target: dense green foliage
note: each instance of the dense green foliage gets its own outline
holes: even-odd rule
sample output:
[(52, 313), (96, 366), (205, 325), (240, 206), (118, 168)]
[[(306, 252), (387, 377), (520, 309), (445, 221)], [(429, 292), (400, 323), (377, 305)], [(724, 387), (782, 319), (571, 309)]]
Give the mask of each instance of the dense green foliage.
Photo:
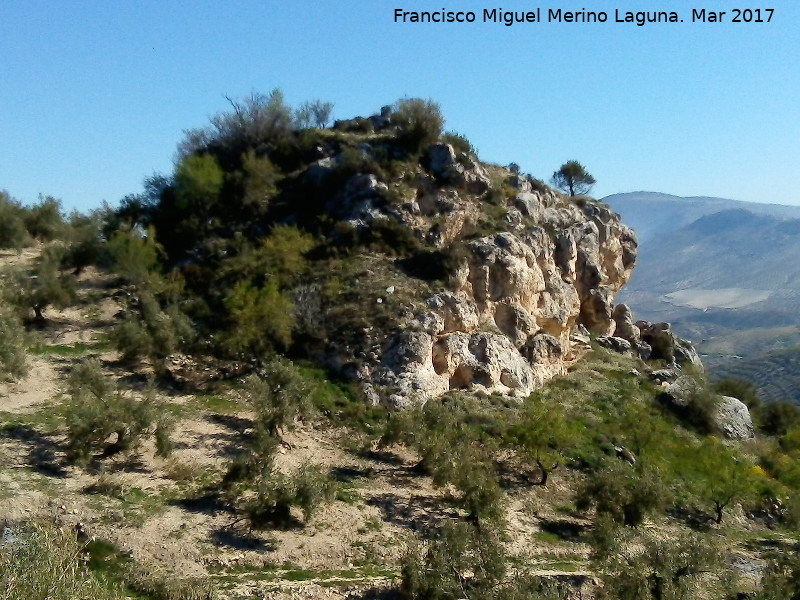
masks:
[(476, 528), (464, 523), (450, 523), (442, 526), (426, 547), (419, 545), (412, 546), (405, 556), (402, 567), (402, 590), (404, 597), (411, 600), (559, 600), (567, 598), (567, 591), (554, 584), (524, 573), (515, 573), (512, 578), (507, 577), (508, 559), (497, 531), (492, 529)]
[(555, 187), (569, 193), (570, 196), (583, 195), (587, 194), (596, 181), (583, 165), (576, 161), (572, 160), (565, 163), (556, 171), (552, 174), (552, 182)]
[(612, 531), (609, 538), (600, 546), (595, 546), (595, 556), (605, 576), (600, 598), (611, 600), (688, 600), (700, 597), (710, 592), (716, 597), (727, 597), (725, 585), (731, 583), (730, 578), (726, 581), (720, 577), (723, 561), (720, 549), (706, 539), (696, 534), (682, 534), (676, 539), (664, 539), (649, 535), (632, 535), (628, 532)]
[(3, 294), (8, 302), (16, 306), (25, 319), (30, 318), (30, 311), (33, 311), (33, 320), (39, 324), (45, 323), (46, 319), (44, 313), (47, 308), (52, 306), (63, 308), (72, 304), (76, 299), (76, 293), (74, 277), (71, 273), (63, 271), (61, 265), (63, 253), (60, 248), (55, 247), (49, 252), (43, 252), (33, 270), (19, 269), (5, 274)]

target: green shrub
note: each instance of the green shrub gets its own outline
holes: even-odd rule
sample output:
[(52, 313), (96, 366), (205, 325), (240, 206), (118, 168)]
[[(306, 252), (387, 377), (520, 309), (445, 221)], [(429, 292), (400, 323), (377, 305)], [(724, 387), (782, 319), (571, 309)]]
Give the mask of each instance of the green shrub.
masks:
[(107, 244), (107, 248), (112, 260), (114, 271), (125, 281), (141, 288), (152, 286), (157, 276), (160, 258), (164, 250), (156, 240), (154, 228), (150, 227), (146, 232), (129, 228), (116, 231), (112, 233)]
[(289, 285), (308, 272), (309, 264), (306, 256), (315, 245), (313, 237), (294, 226), (276, 225), (271, 230), (270, 234), (263, 239), (257, 248), (245, 250), (226, 264), (226, 271), (239, 279), (248, 280), (257, 285), (262, 285), (271, 280), (275, 280), (280, 287)]
[(401, 593), (408, 600), (564, 600), (569, 597), (567, 590), (553, 583), (531, 575), (518, 568), (510, 578), (506, 576), (509, 562), (497, 531), (490, 528), (476, 528), (464, 523), (456, 522), (441, 525), (426, 546), (418, 542), (410, 544), (402, 561), (401, 576)]
[(226, 298), (225, 304), (232, 326), (225, 336), (223, 344), (234, 356), (245, 352), (261, 360), (278, 348), (285, 348), (289, 346), (295, 322), (292, 302), (280, 292), (277, 279), (271, 279), (259, 288), (248, 281), (240, 281)]
[(620, 460), (615, 462), (607, 461), (605, 467), (589, 475), (576, 494), (576, 504), (580, 510), (585, 510), (594, 505), (598, 515), (606, 515), (616, 523), (632, 527), (638, 527), (647, 515), (664, 508), (668, 500), (669, 493), (657, 471), (641, 467), (634, 468)]
[(686, 409), (686, 414), (685, 419), (686, 423), (694, 428), (701, 434), (711, 434), (716, 433), (715, 420), (714, 416), (721, 398), (704, 384), (691, 393)]
[(431, 476), (435, 486), (442, 487), (452, 485), (456, 492), (454, 499), (457, 505), (465, 511), (468, 522), (481, 527), (487, 522), (502, 523), (504, 515), (503, 496), (495, 470), (490, 446), (479, 438), (479, 433), (467, 426), (464, 421), (470, 417), (461, 413), (461, 408), (456, 405), (445, 406), (444, 401), (429, 401), (422, 410), (393, 415), (389, 421), (379, 444), (385, 446), (394, 443), (401, 443), (411, 447), (423, 457), (416, 469)]
[(77, 274), (81, 273), (85, 268), (91, 265), (106, 266), (110, 263), (110, 257), (103, 236), (104, 221), (107, 215), (100, 211), (95, 211), (87, 216), (76, 211), (71, 213), (65, 235), (67, 245), (62, 262), (62, 267), (72, 269)]
[(410, 547), (402, 563), (402, 581), (401, 588), (405, 597), (410, 600), (455, 600), (461, 598), (486, 598), (504, 579), (507, 567), (505, 554), (496, 532), (487, 528), (477, 529), (464, 523), (455, 522), (442, 525), (426, 549), (419, 545)]
[(739, 379), (729, 378), (714, 383), (712, 387), (713, 391), (721, 395), (734, 397), (742, 401), (752, 412), (762, 405), (758, 389), (752, 382)]
[(455, 132), (447, 132), (442, 137), (442, 142), (452, 145), (457, 154), (473, 155), (474, 156), (478, 154), (470, 141), (464, 136)]
[(22, 270), (13, 271), (7, 274), (4, 283), (4, 291), (7, 301), (23, 311), (33, 310), (36, 323), (44, 323), (46, 319), (44, 313), (48, 307), (53, 306), (64, 308), (72, 304), (77, 299), (75, 278), (70, 274), (63, 273), (60, 268), (63, 253), (58, 247), (51, 247), (43, 251), (32, 274)]
[(308, 417), (312, 408), (310, 400), (313, 394), (313, 385), (292, 362), (285, 358), (277, 357), (266, 364), (263, 370), (263, 377), (251, 376), (246, 382), (246, 393), (255, 413), (256, 429), (277, 439), (284, 428), (291, 427), (296, 419)]
[(243, 513), (253, 528), (290, 525), (294, 520), (291, 515), (291, 507), (296, 506), (302, 510), (304, 522), (308, 522), (320, 504), (333, 499), (334, 491), (332, 480), (317, 467), (305, 464), (290, 475), (281, 472), (273, 462), (279, 444), (289, 445), (282, 440), (281, 434), (284, 429), (292, 426), (295, 420), (308, 415), (311, 409), (311, 399), (314, 395), (314, 385), (288, 360), (276, 357), (266, 365), (262, 377), (252, 376), (246, 381), (245, 392), (254, 413), (254, 427), (243, 452), (233, 459), (223, 480), (226, 499)]
[(747, 459), (735, 455), (732, 450), (726, 447), (717, 439), (712, 437), (704, 440), (693, 452), (693, 460), (686, 465), (685, 477), (693, 493), (700, 498), (713, 504), (714, 510), (713, 520), (718, 524), (722, 522), (724, 509), (737, 500), (747, 499), (753, 495), (757, 485), (752, 464)]
[(256, 217), (266, 213), (271, 199), (276, 195), (280, 173), (267, 156), (259, 156), (251, 147), (242, 157), (242, 203), (250, 215)]
[(218, 202), (225, 178), (225, 174), (214, 156), (207, 154), (193, 154), (184, 158), (176, 168), (175, 177), (175, 190), (177, 195), (178, 207), (181, 211), (199, 216), (202, 220), (207, 221), (214, 206)]
[(195, 339), (195, 331), (191, 321), (175, 303), (170, 304), (163, 309), (153, 293), (146, 289), (133, 298), (123, 320), (111, 330), (110, 339), (125, 361), (133, 362), (145, 358), (149, 359), (157, 373), (163, 373), (165, 358), (179, 350), (187, 347)]
[(32, 240), (26, 228), (24, 218), (25, 210), (19, 202), (15, 200), (4, 190), (0, 190), (0, 248), (18, 250), (30, 244)]
[(25, 376), (28, 370), (27, 353), (27, 337), (26, 332), (18, 316), (12, 311), (0, 307), (0, 379), (19, 379)]
[(539, 471), (537, 485), (546, 485), (550, 473), (559, 467), (564, 461), (563, 451), (570, 446), (573, 436), (562, 409), (559, 404), (543, 402), (536, 398), (530, 398), (526, 404), (525, 410), (518, 420), (510, 426), (506, 438), (506, 444), (518, 451), (526, 462), (533, 461)]
[(432, 144), (438, 141), (441, 136), (444, 122), (440, 106), (432, 100), (425, 100), (418, 98), (410, 98), (398, 101), (392, 114), (392, 123), (398, 126), (398, 141), (410, 154), (419, 154)]
[(211, 127), (205, 130), (201, 138), (228, 148), (242, 149), (249, 146), (254, 147), (276, 143), (290, 135), (293, 121), (291, 109), (286, 105), (283, 93), (278, 88), (267, 94), (254, 92), (241, 100), (228, 99), (233, 111), (220, 113), (211, 118)]
[(48, 196), (46, 197), (40, 197), (38, 202), (26, 210), (24, 214), (25, 225), (28, 232), (32, 237), (45, 242), (55, 240), (63, 235), (65, 228), (65, 223), (61, 211), (61, 205), (60, 201)]
[(752, 600), (793, 600), (800, 597), (800, 557), (796, 546), (791, 551), (784, 553), (769, 561), (757, 591)]
[(726, 597), (725, 583), (720, 576), (723, 563), (721, 550), (704, 538), (695, 534), (684, 534), (673, 540), (651, 537), (633, 537), (623, 534), (618, 536), (608, 556), (601, 562), (600, 567), (604, 574), (600, 598), (606, 600), (690, 600), (701, 597)]
[(67, 443), (67, 455), (70, 460), (79, 464), (86, 464), (98, 453), (109, 455), (122, 451), (135, 451), (147, 436), (154, 436), (158, 456), (167, 456), (171, 451), (170, 433), (172, 429), (172, 422), (162, 403), (157, 400), (153, 388), (149, 388), (142, 399), (138, 399), (122, 392), (103, 374), (99, 363), (93, 359), (76, 365), (71, 373), (69, 383), (69, 399), (66, 405)]
[(321, 504), (332, 501), (335, 494), (334, 481), (318, 467), (305, 464), (300, 467), (291, 475), (285, 475), (273, 467), (266, 477), (260, 477), (255, 488), (255, 495), (246, 501), (243, 510), (252, 528), (262, 528), (266, 526), (286, 526), (292, 523), (291, 507), (296, 506), (302, 510), (304, 524), (309, 522)]
[(783, 435), (792, 428), (800, 427), (800, 407), (790, 402), (775, 402), (764, 405), (755, 411), (754, 417), (761, 432), (767, 435), (771, 435), (778, 436)]

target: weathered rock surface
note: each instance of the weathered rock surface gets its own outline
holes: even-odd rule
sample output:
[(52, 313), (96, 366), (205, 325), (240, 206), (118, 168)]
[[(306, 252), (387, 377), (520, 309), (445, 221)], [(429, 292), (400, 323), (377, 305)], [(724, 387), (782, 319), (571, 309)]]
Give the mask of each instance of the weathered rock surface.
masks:
[(624, 355), (632, 355), (632, 343), (623, 338), (612, 336), (605, 336), (597, 338), (596, 342), (602, 347)]
[(641, 333), (641, 340), (652, 348), (651, 359), (663, 359), (676, 364), (689, 364), (703, 370), (703, 366), (699, 356), (691, 343), (678, 337), (673, 334), (669, 323), (653, 323), (638, 321), (636, 325)]
[(615, 324), (615, 335), (628, 341), (633, 344), (638, 343), (641, 338), (640, 330), (634, 323), (631, 310), (626, 304), (617, 304), (612, 311), (612, 318)]
[[(517, 206), (528, 205), (517, 212), (520, 223), (513, 230), (475, 239), (466, 245), (467, 251), (452, 281), (452, 291), (439, 293), (427, 300), (427, 310), (410, 318), (405, 332), (389, 343), (375, 372), (375, 389), (384, 390), (381, 400), (396, 408), (419, 403), (453, 389), (524, 397), (549, 379), (565, 371), (565, 361), (575, 358), (574, 340), (581, 349), (586, 343), (572, 337), (579, 325), (584, 332), (609, 336), (617, 326), (612, 316), (614, 296), (628, 280), (635, 261), (636, 238), (614, 213), (590, 203), (580, 206), (552, 193), (524, 192), (517, 197)], [(457, 169), (450, 160), (452, 148), (439, 146), (432, 150), (432, 172), (449, 179), (449, 168)], [(460, 212), (458, 197), (449, 196), (454, 205), (445, 215), (445, 223)], [(441, 201), (441, 195), (431, 200), (430, 210)]]
[(684, 375), (680, 375), (676, 380), (669, 384), (665, 391), (666, 394), (674, 405), (680, 407), (686, 407), (692, 402), (694, 398), (701, 390), (700, 386), (694, 378)]
[[(388, 245), (401, 227), (407, 230), (406, 250), (417, 242), (433, 255), (454, 250), (447, 262), (447, 289), (423, 299), (413, 290), (397, 290), (393, 296), (412, 298), (389, 325), (363, 327), (345, 342), (332, 341), (320, 359), (361, 383), (370, 399), (398, 408), (421, 403), (455, 389), (522, 397), (566, 369), (565, 365), (586, 349), (590, 335), (611, 336), (621, 327), (629, 338), (636, 335), (629, 311), (613, 313), (615, 296), (630, 277), (636, 258), (637, 238), (606, 205), (584, 198), (567, 198), (516, 172), (482, 164), (471, 154), (444, 142), (431, 147), (421, 164), (405, 166), (405, 172), (381, 171), (360, 172), (357, 164), (383, 162), (397, 151), (378, 138), (358, 145), (353, 157), (333, 147), (321, 152), (303, 175), (304, 185), (323, 188), (340, 177), (344, 181), (338, 192), (327, 197), (324, 213), (362, 234), (375, 227)], [(392, 129), (390, 110), (378, 117), (338, 123), (339, 130)]]
[[(709, 416), (712, 428), (719, 434), (731, 439), (744, 440), (754, 438), (754, 429), (750, 413), (746, 405), (736, 398), (728, 396), (716, 396), (714, 409)], [(674, 406), (684, 408), (699, 400), (698, 396), (702, 391), (700, 384), (692, 377), (681, 375), (666, 387), (665, 395)], [(658, 375), (666, 380), (672, 373), (660, 371)]]
[(466, 187), (471, 193), (482, 194), (490, 188), (490, 182), (481, 166), (471, 157), (461, 163), (452, 145), (448, 144), (437, 144), (432, 146), (429, 152), (430, 170), (432, 174), (444, 183), (458, 187)]
[(736, 398), (728, 396), (721, 396), (718, 401), (716, 409), (712, 415), (712, 420), (716, 429), (723, 435), (731, 439), (742, 440), (752, 439), (754, 436), (754, 429), (750, 413), (748, 407), (742, 402)]

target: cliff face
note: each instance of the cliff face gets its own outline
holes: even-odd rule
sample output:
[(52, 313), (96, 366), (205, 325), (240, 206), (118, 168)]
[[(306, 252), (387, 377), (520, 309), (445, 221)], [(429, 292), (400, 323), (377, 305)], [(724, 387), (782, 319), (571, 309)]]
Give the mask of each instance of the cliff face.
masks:
[[(499, 232), (464, 241), (464, 250), (448, 290), (429, 297), (423, 308), (405, 316), (398, 331), (389, 336), (373, 361), (360, 369), (358, 376), (372, 400), (398, 408), (421, 403), (452, 390), (525, 397), (549, 379), (565, 371), (565, 363), (575, 357), (576, 344), (585, 344), (586, 336), (574, 337), (579, 327), (601, 336), (613, 335), (616, 326), (612, 314), (614, 296), (628, 280), (635, 263), (637, 242), (634, 234), (608, 207), (591, 200), (567, 198), (547, 189), (533, 191), (529, 182), (513, 175), (509, 179), (512, 192), (504, 201)], [(463, 237), (466, 225), (475, 219), (475, 213), (494, 209), (477, 199), (476, 193), (489, 188), (488, 175), (478, 163), (457, 162), (453, 148), (442, 145), (431, 150), (431, 171), (436, 181), (417, 178), (414, 199), (393, 210), (392, 218), (402, 221), (435, 246), (442, 246)], [(350, 221), (365, 224), (379, 215), (362, 196)]]

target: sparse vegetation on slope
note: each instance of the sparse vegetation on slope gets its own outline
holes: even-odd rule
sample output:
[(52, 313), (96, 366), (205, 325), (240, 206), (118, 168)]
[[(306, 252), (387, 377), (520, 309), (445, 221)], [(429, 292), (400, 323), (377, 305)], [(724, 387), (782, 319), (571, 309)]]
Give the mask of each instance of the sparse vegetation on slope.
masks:
[[(408, 99), (374, 117), (340, 121), (328, 130), (329, 106), (316, 102), (293, 112), (277, 92), (234, 102), (206, 128), (186, 133), (174, 174), (150, 178), (142, 195), (128, 197), (114, 214), (65, 220), (51, 201), (27, 210), (5, 197), (1, 209), (17, 215), (25, 228), (9, 231), (10, 247), (38, 240), (36, 249), (3, 257), (18, 263), (21, 307), (35, 314), (26, 333), (15, 320), (2, 330), (4, 374), (12, 379), (0, 401), (0, 517), (8, 520), (0, 550), (2, 583), (35, 597), (23, 584), (28, 570), (65, 597), (224, 598), (311, 596), (366, 598), (392, 591), (410, 599), (500, 599), (592, 597), (626, 598), (734, 597), (759, 586), (725, 565), (735, 553), (753, 562), (768, 557), (764, 547), (796, 542), (800, 420), (787, 413), (763, 413), (760, 438), (750, 442), (719, 441), (706, 422), (719, 402), (699, 373), (663, 360), (650, 364), (585, 342), (578, 352), (559, 337), (557, 307), (534, 323), (503, 301), (491, 321), (462, 309), (452, 288), (480, 287), (479, 269), (465, 271), (466, 257), (484, 254), (497, 264), (538, 262), (506, 229), (515, 221), (527, 235), (554, 247), (559, 265), (536, 267), (561, 287), (578, 261), (576, 243), (543, 214), (584, 215), (603, 225), (611, 217), (589, 198), (575, 204), (515, 170), (479, 164), (467, 139), (449, 133), (433, 155), (428, 148), (442, 139), (443, 117), (434, 102)], [(449, 369), (440, 344), (430, 353), (392, 345), (397, 334), (421, 340), (440, 325), (410, 319), (436, 301), (445, 307), (453, 340), (473, 321), (477, 334), (463, 343), (475, 356), (506, 348), (526, 355), (497, 376), (509, 394), (490, 393), (488, 366), (464, 361), (435, 393), (401, 413), (385, 408), (396, 380), (379, 389), (351, 385), (358, 374), (395, 351), (439, 378)], [(672, 370), (695, 383), (688, 408), (676, 411), (655, 379)], [(529, 366), (557, 354), (564, 368), (530, 384), (531, 393), (512, 393)], [(604, 326), (602, 298), (580, 306), (569, 325)], [(763, 585), (790, 590), (795, 570), (791, 560), (772, 564)], [(622, 271), (632, 266), (631, 240), (616, 241)], [(68, 302), (55, 293), (34, 301), (49, 285), (72, 289)], [(602, 276), (596, 269), (579, 286), (584, 291)], [(535, 193), (545, 193), (553, 205), (537, 204)], [(36, 525), (36, 516), (53, 520), (54, 527)], [(519, 244), (518, 256), (497, 250)]]

